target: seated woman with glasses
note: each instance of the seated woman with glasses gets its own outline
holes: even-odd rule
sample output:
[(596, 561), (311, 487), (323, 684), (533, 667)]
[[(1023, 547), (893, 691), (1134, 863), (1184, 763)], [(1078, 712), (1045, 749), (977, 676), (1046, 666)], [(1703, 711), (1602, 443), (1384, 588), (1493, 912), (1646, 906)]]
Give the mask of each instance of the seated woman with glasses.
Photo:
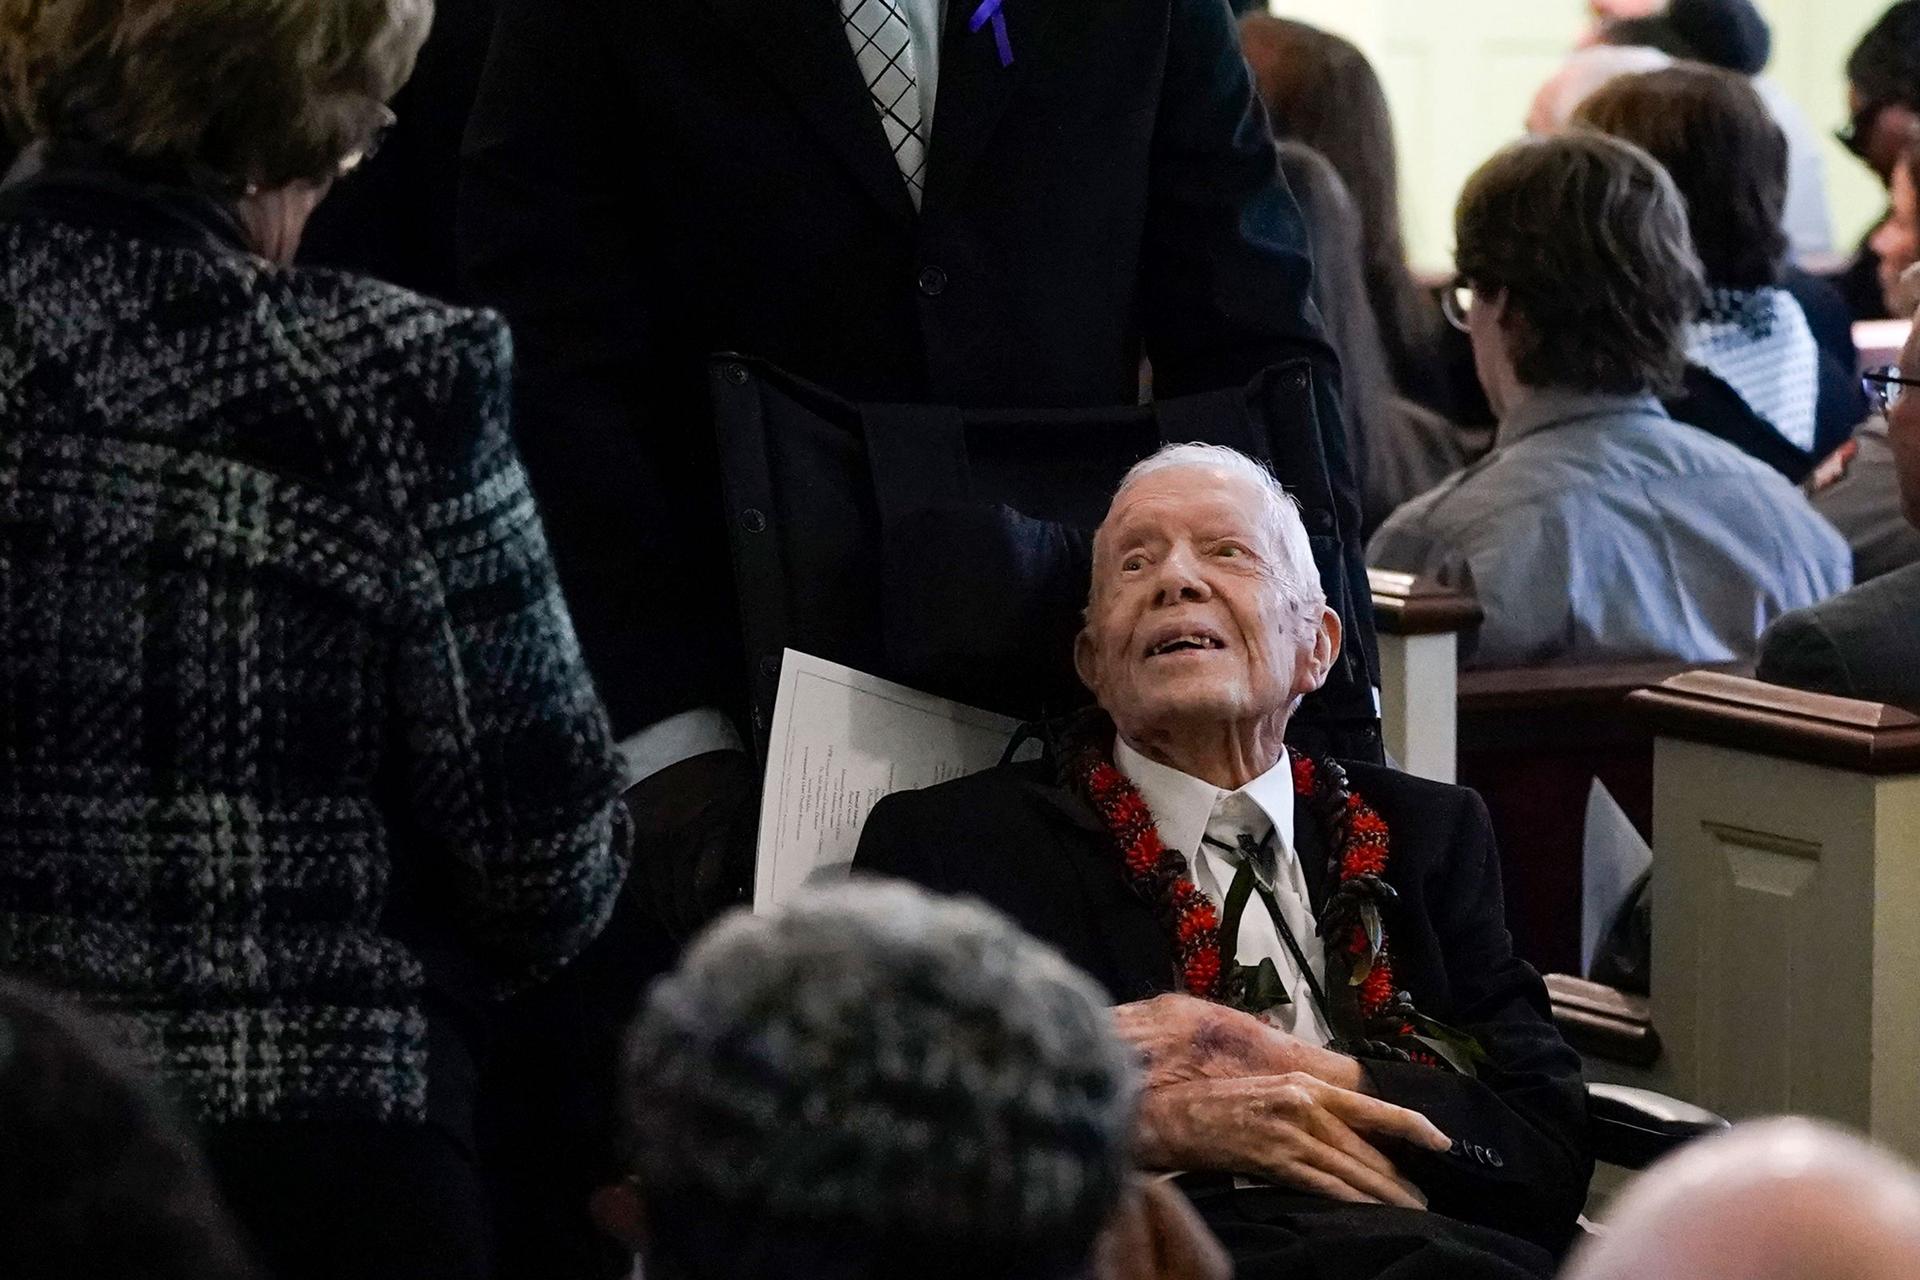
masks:
[(429, 26), (431, 0), (0, 0), (0, 101), (44, 164), (0, 196), (0, 743), (0, 965), (102, 1011), (200, 1126), (220, 1188), (277, 1280), (491, 1275), (475, 1134), (477, 1056), (491, 998), (555, 972), (596, 940), (623, 886), (628, 828), (610, 733), (578, 648), (508, 423), (510, 341), (497, 316), (444, 306), (367, 279), (287, 268), (313, 207), (373, 144)]
[(1640, 148), (1597, 133), (1575, 133), (1520, 142), (1497, 155), (1470, 179), (1455, 216), (1460, 283), (1445, 296), (1449, 317), (1469, 334), (1479, 375), (1500, 420), (1491, 454), (1396, 511), (1369, 542), (1369, 564), (1429, 576), (1474, 592), (1487, 615), (1477, 634), (1463, 638), (1463, 662), (1482, 667), (1651, 659), (1715, 662), (1749, 657), (1762, 627), (1784, 611), (1821, 600), (1850, 585), (1850, 558), (1845, 544), (1784, 476), (1720, 440), (1670, 419), (1656, 397), (1675, 383), (1685, 362), (1685, 335), (1704, 288), (1680, 195), (1664, 170)]

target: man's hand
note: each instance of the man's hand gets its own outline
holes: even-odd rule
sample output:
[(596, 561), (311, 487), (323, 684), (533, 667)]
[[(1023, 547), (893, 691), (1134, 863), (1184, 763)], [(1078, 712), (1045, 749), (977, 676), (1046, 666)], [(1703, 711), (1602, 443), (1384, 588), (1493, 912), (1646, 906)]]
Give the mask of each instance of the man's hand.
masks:
[(1115, 1007), (1114, 1016), (1117, 1033), (1144, 1055), (1148, 1088), (1206, 1080), (1221, 1080), (1304, 1072), (1342, 1088), (1358, 1091), (1364, 1087), (1365, 1075), (1354, 1060), (1288, 1034), (1238, 1010), (1187, 995), (1171, 994)]
[(758, 780), (747, 752), (724, 749), (691, 757), (645, 778), (628, 790), (625, 797), (635, 825), (633, 874), (642, 879), (648, 905), (675, 942), (684, 943), (727, 907), (744, 902), (750, 897), (758, 810)]
[(1449, 1150), (1451, 1141), (1419, 1113), (1328, 1084), (1304, 1072), (1265, 1078), (1203, 1081), (1152, 1089), (1143, 1097), (1136, 1151), (1141, 1165), (1154, 1169), (1209, 1170), (1261, 1176), (1286, 1186), (1345, 1201), (1425, 1209), (1425, 1197), (1400, 1174), (1372, 1140), (1393, 1139), (1438, 1152)]
[(1097, 1241), (1094, 1250), (1093, 1280), (1231, 1280), (1233, 1269), (1227, 1254), (1183, 1195), (1164, 1179), (1138, 1180), (1127, 1190), (1111, 1222)]

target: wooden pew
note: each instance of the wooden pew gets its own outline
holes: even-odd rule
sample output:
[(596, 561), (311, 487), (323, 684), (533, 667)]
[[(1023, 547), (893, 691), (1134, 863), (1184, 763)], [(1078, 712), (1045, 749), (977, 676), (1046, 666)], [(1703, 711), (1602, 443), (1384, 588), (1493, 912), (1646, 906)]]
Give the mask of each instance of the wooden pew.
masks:
[(1893, 708), (1789, 690), (1704, 671), (1680, 676), (1630, 698), (1657, 736), (1654, 803), (1653, 1014), (1667, 1050), (1673, 1092), (1734, 1118), (1786, 1111), (1824, 1116), (1861, 1129), (1911, 1158), (1920, 1158), (1920, 718)]
[(1405, 771), (1437, 781), (1456, 781), (1456, 705), (1459, 632), (1480, 622), (1483, 613), (1473, 597), (1408, 574), (1370, 568), (1368, 573), (1377, 628), (1380, 659), (1382, 728), (1390, 757)]
[(1656, 662), (1477, 670), (1460, 673), (1458, 698), (1459, 782), (1480, 792), (1489, 809), (1500, 850), (1508, 919), (1518, 953), (1542, 971), (1579, 975), (1585, 814), (1592, 781), (1600, 779), (1644, 838), (1652, 829), (1653, 739), (1650, 725), (1626, 709), (1628, 696), (1698, 664)]

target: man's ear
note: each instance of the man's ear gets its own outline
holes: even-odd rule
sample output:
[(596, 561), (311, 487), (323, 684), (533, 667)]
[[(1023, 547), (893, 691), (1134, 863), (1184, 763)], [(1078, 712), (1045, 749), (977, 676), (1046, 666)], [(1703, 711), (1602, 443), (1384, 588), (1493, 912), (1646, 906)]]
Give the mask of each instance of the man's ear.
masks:
[(1301, 695), (1316, 691), (1322, 687), (1339, 653), (1342, 639), (1342, 625), (1339, 616), (1331, 607), (1323, 606), (1314, 631), (1311, 654), (1301, 676), (1305, 678), (1305, 687), (1296, 689), (1296, 694)]
[(1074, 663), (1076, 674), (1089, 691), (1099, 693), (1097, 648), (1088, 630), (1084, 628), (1076, 636), (1074, 647)]

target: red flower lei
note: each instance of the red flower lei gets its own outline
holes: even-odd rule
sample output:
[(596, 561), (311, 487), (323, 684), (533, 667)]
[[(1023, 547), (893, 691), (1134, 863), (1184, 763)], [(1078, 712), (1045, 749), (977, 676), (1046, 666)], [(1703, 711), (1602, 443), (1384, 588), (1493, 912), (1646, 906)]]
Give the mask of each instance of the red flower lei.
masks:
[[(1132, 887), (1154, 906), (1175, 942), (1179, 970), (1186, 991), (1204, 999), (1220, 999), (1223, 967), (1217, 908), (1190, 878), (1185, 857), (1164, 845), (1150, 810), (1134, 785), (1110, 760), (1091, 751), (1079, 762), (1079, 787), (1121, 847), (1125, 872)], [(1304, 755), (1291, 756), (1295, 794), (1301, 798), (1331, 800), (1337, 808), (1335, 865), (1338, 878), (1335, 892), (1366, 877), (1383, 878), (1388, 862), (1388, 825), (1362, 797), (1340, 786), (1330, 795), (1319, 794), (1320, 781), (1328, 774)], [(1383, 939), (1376, 952), (1363, 925), (1355, 922), (1347, 931), (1344, 948), (1356, 965), (1371, 962), (1359, 992), (1361, 1019), (1369, 1024), (1395, 1002), (1391, 960)], [(1412, 1034), (1411, 1023), (1402, 1026), (1401, 1034)]]
[[(1346, 960), (1357, 1024), (1335, 1046), (1355, 1056), (1405, 1061), (1471, 1074), (1486, 1054), (1472, 1037), (1417, 1013), (1407, 992), (1396, 991), (1382, 908), (1397, 896), (1384, 879), (1389, 857), (1389, 826), (1365, 799), (1351, 790), (1345, 771), (1336, 761), (1316, 761), (1296, 753), (1291, 756), (1295, 794), (1315, 805), (1330, 837), (1334, 883), (1321, 912), (1320, 930), (1339, 940), (1338, 953)], [(1069, 733), (1062, 757), (1066, 778), (1090, 804), (1120, 847), (1125, 880), (1153, 909), (1174, 942), (1181, 985), (1192, 995), (1221, 1002), (1226, 981), (1218, 909), (1190, 878), (1185, 857), (1164, 845), (1145, 799), (1110, 758), (1111, 725), (1102, 733), (1085, 725)]]

